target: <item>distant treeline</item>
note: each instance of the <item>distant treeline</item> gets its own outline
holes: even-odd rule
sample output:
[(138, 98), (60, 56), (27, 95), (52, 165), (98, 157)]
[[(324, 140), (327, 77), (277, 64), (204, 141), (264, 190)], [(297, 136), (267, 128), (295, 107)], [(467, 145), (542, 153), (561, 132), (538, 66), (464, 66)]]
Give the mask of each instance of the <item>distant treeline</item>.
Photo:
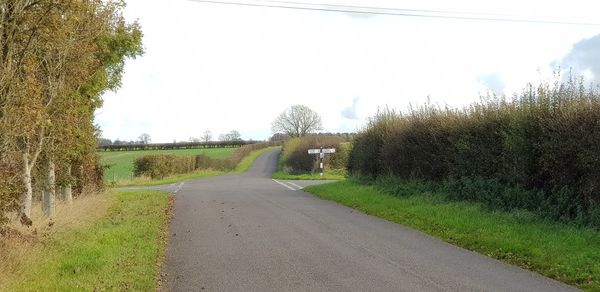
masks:
[[(332, 137), (337, 137), (341, 138), (345, 141), (347, 142), (352, 140), (357, 134), (358, 133), (342, 132), (335, 133), (327, 132), (324, 132), (320, 133), (311, 133), (310, 136)], [(291, 136), (281, 133), (276, 133), (268, 140), (273, 141), (285, 141), (291, 138), (289, 137)]]
[(100, 145), (96, 148), (100, 151), (128, 151), (151, 150), (162, 150), (183, 149), (206, 148), (228, 148), (239, 147), (250, 144), (260, 143), (262, 141), (246, 140), (238, 140), (236, 141), (221, 141), (199, 142), (190, 142), (168, 143), (155, 143), (147, 144), (136, 142), (138, 143), (124, 144), (118, 144)]

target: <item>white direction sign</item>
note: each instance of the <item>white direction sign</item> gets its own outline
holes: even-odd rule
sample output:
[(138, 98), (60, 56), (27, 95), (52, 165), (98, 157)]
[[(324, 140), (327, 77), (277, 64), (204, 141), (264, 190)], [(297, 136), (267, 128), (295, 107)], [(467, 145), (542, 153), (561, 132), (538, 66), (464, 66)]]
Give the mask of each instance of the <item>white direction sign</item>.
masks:
[(336, 152), (335, 148), (331, 148), (327, 149), (310, 149), (308, 150), (308, 154), (317, 154), (321, 153), (330, 154), (336, 153)]
[(323, 176), (323, 172), (324, 166), (323, 160), (325, 156), (325, 154), (333, 154), (337, 151), (333, 148), (324, 149), (320, 148), (322, 149), (310, 149), (308, 150), (308, 154), (315, 155), (319, 154), (320, 161), (319, 165), (321, 170), (321, 176)]

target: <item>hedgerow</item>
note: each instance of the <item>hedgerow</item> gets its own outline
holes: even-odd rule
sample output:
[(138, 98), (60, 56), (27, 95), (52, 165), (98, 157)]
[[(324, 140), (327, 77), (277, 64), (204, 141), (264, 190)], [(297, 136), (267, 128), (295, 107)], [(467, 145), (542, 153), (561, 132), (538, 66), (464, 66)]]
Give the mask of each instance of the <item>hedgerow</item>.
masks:
[(531, 210), (551, 219), (600, 227), (600, 94), (598, 87), (584, 86), (582, 81), (571, 80), (528, 87), (510, 100), (492, 96), (463, 109), (442, 108), (431, 105), (411, 109), (407, 114), (387, 109), (378, 113), (355, 139), (349, 159), (348, 169), (351, 175), (373, 179), (389, 176), (402, 179), (438, 182), (456, 199), (480, 201), (494, 208), (507, 209), (521, 208)]
[(275, 143), (256, 143), (243, 146), (239, 148), (229, 157), (225, 159), (215, 159), (203, 154), (192, 156), (178, 156), (170, 154), (148, 155), (137, 158), (134, 162), (134, 174), (136, 177), (143, 176), (151, 177), (153, 179), (161, 179), (171, 175), (187, 173), (197, 170), (212, 169), (226, 171), (232, 170), (247, 156), (253, 151), (275, 145)]

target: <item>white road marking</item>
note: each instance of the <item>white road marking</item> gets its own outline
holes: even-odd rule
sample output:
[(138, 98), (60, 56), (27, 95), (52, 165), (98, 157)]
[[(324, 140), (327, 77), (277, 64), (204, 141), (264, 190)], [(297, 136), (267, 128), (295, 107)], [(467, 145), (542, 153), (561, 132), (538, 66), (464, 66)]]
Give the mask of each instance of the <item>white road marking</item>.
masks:
[(178, 187), (174, 192), (175, 194), (181, 190), (181, 189), (184, 184), (184, 182), (181, 182)]
[(286, 184), (277, 180), (273, 179), (271, 179), (275, 182), (293, 191), (297, 191), (297, 190), (290, 186), (289, 186)]
[(298, 190), (305, 188), (303, 187), (298, 185), (292, 182), (285, 182), (287, 183), (298, 188)]

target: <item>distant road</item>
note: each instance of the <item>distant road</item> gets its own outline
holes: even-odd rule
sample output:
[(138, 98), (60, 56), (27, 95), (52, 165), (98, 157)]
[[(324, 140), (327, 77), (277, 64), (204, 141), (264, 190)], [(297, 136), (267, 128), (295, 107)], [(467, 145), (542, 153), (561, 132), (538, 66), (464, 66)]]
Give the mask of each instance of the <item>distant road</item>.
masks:
[(332, 202), (321, 200), (298, 189), (313, 182), (296, 182), (274, 181), (270, 177), (275, 167), (279, 149), (263, 154), (246, 174), (206, 178), (181, 185), (176, 195), (175, 215), (170, 228), (170, 239), (164, 271), (167, 275), (165, 289), (175, 291), (571, 291), (575, 289), (550, 279), (451, 245), (409, 228), (367, 215)]

